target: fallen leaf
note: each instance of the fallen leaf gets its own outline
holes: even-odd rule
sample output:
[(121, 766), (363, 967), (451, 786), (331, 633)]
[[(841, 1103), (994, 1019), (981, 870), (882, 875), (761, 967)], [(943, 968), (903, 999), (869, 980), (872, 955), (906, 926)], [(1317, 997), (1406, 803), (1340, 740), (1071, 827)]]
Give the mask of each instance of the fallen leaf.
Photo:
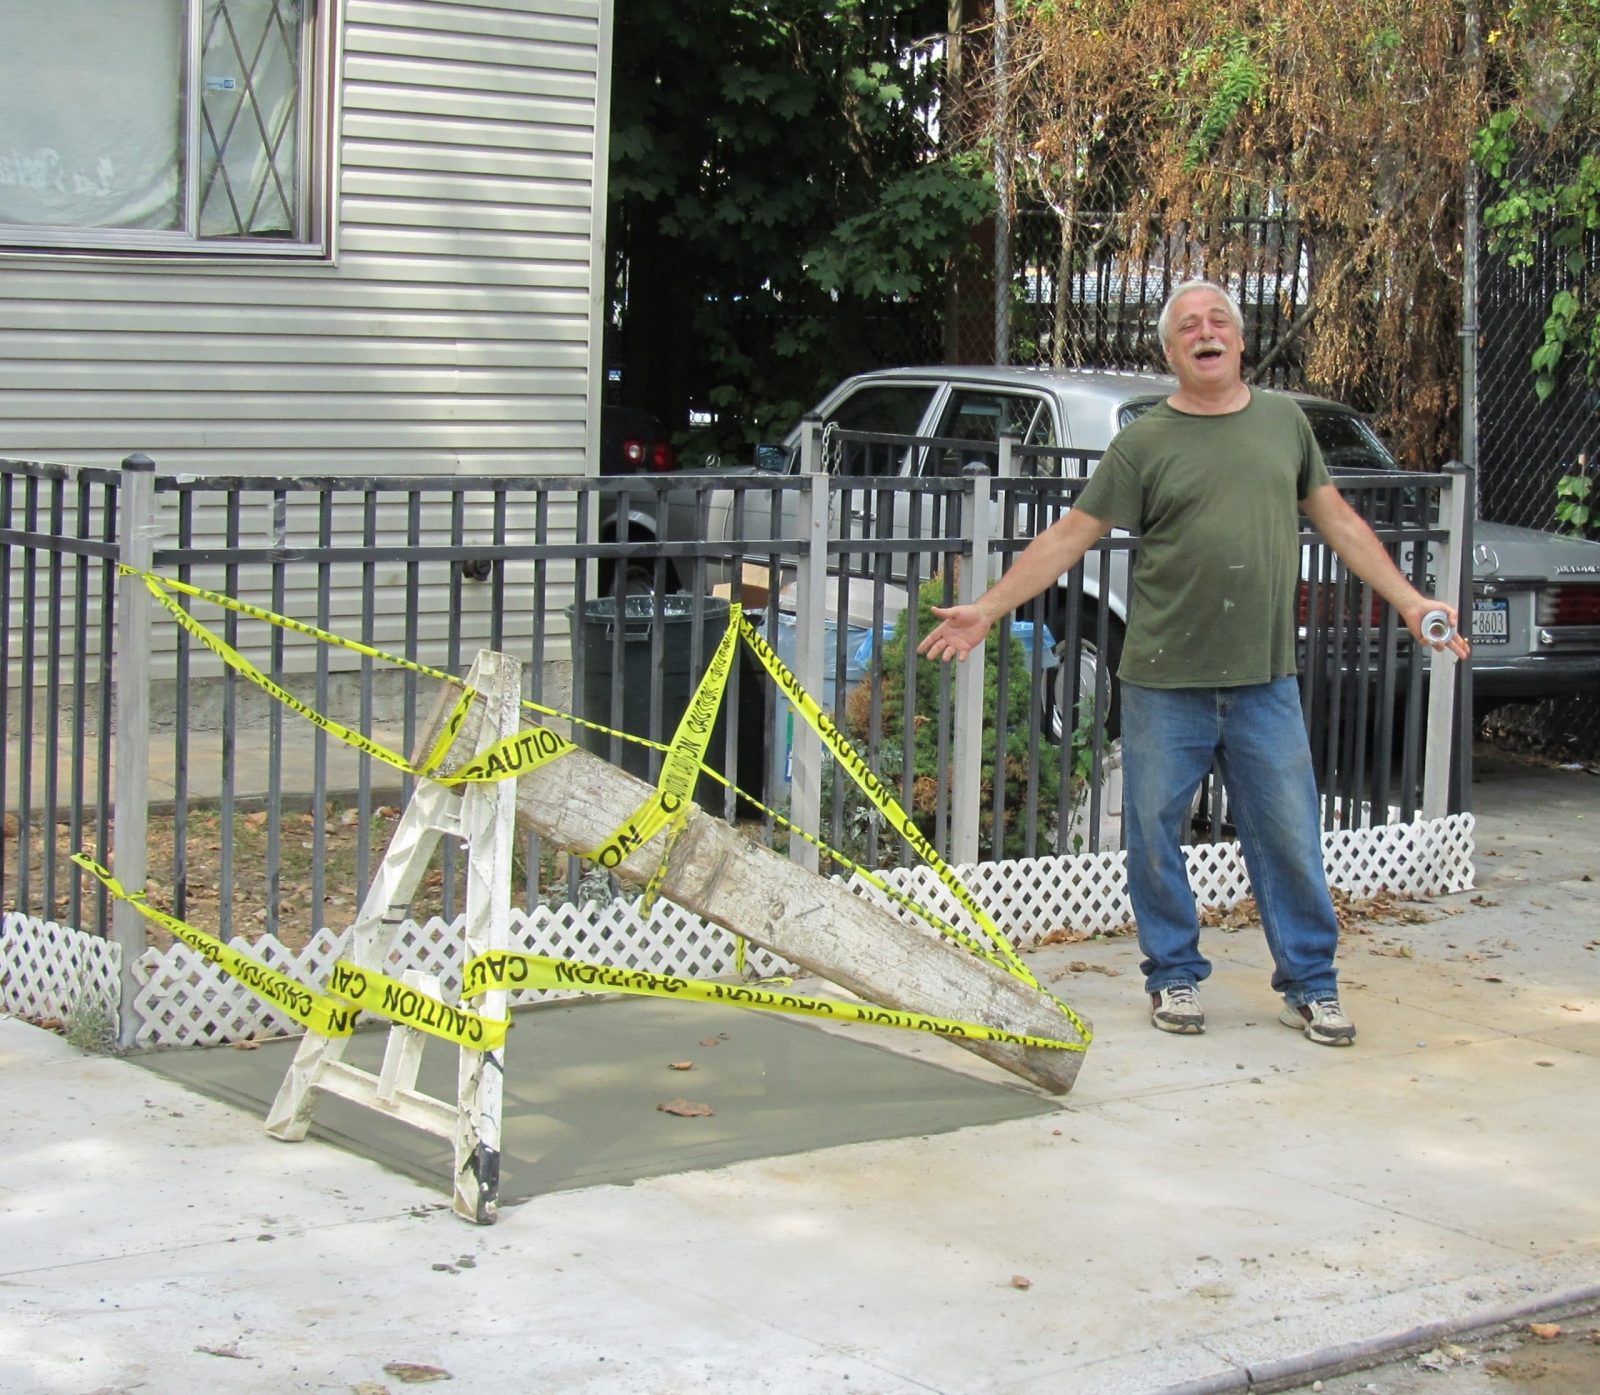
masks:
[(454, 1376), (442, 1368), (422, 1364), (396, 1361), (384, 1364), (383, 1370), (388, 1374), (405, 1383), (421, 1383), (439, 1380), (451, 1380)]
[(656, 1106), (659, 1111), (682, 1117), (705, 1117), (714, 1115), (714, 1110), (707, 1104), (678, 1098)]
[(1560, 1006), (1566, 1011), (1580, 1013), (1586, 1010), (1584, 1005), (1578, 1004), (1564, 1003)]
[(354, 1384), (351, 1388), (351, 1395), (391, 1395), (389, 1388), (381, 1382), (371, 1381), (361, 1381)]
[(194, 1350), (201, 1353), (231, 1359), (246, 1359), (242, 1353), (238, 1351), (236, 1344), (228, 1344), (216, 1346), (197, 1345)]
[(259, 1044), (252, 1040), (240, 1040), (232, 1043), (233, 1049), (243, 1051), (254, 1051), (260, 1049)]
[(1091, 933), (1070, 928), (1058, 928), (1041, 937), (1037, 943), (1041, 945), (1068, 944), (1083, 942), (1091, 938)]
[(1539, 1059), (1535, 1061), (1536, 1066), (1545, 1067), (1552, 1067), (1556, 1064), (1553, 1060), (1545, 1059)]
[(1024, 1275), (1018, 1274), (1013, 1274), (1009, 1282), (1012, 1288), (1020, 1290), (1029, 1290), (1032, 1286), (1032, 1280)]
[(257, 830), (264, 826), (267, 820), (267, 812), (263, 810), (245, 815), (243, 821), (247, 827)]
[(707, 1039), (702, 1039), (698, 1044), (704, 1047), (714, 1047), (722, 1044), (719, 1038), (709, 1038)]
[(687, 1071), (693, 1068), (693, 1061), (669, 1062), (669, 1069), (677, 1071)]
[(1543, 1340), (1552, 1340), (1560, 1336), (1562, 1329), (1558, 1323), (1544, 1323), (1536, 1322), (1530, 1324), (1528, 1329), (1532, 1335)]

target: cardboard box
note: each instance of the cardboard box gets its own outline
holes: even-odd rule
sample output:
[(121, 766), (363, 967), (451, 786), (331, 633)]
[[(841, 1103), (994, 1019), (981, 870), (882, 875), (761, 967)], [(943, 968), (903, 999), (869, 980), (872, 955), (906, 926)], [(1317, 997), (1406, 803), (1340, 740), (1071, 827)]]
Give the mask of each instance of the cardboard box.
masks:
[(712, 595), (726, 600), (736, 600), (745, 608), (756, 609), (766, 606), (775, 583), (769, 568), (755, 564), (746, 563), (742, 565), (740, 578), (737, 583), (720, 583), (712, 588)]

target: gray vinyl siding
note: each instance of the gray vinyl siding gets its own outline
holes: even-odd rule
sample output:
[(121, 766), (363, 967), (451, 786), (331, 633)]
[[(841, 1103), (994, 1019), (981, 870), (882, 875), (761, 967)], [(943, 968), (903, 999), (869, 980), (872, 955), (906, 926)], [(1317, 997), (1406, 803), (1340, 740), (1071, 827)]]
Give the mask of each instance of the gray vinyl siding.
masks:
[(134, 450), (149, 454), (162, 472), (221, 474), (589, 473), (599, 384), (599, 299), (610, 18), (607, 0), (349, 0), (343, 9), (335, 180), (335, 257), (329, 262), (0, 255), (0, 454), (69, 463), (112, 465)]
[[(342, 0), (338, 26), (331, 257), (313, 260), (0, 254), (0, 456), (79, 465), (115, 465), (133, 451), (149, 455), (162, 475), (589, 475), (597, 449), (611, 0)], [(488, 632), (488, 588), (474, 587), (463, 600), (468, 643)], [(336, 591), (331, 628), (353, 636), (361, 621), (358, 589)], [(256, 663), (265, 661), (265, 633), (256, 625), (242, 647)], [(380, 645), (399, 639), (398, 616), (375, 616)], [(286, 598), (287, 613), (312, 620), (310, 590)], [(198, 520), (202, 538), (221, 540), (221, 513)], [(157, 652), (171, 654), (174, 635), (157, 627)], [(527, 631), (531, 615), (506, 615), (507, 629)], [(216, 672), (210, 655), (196, 655), (197, 677)], [(265, 599), (244, 575), (239, 589), (258, 605)], [(564, 631), (564, 587), (550, 623)]]

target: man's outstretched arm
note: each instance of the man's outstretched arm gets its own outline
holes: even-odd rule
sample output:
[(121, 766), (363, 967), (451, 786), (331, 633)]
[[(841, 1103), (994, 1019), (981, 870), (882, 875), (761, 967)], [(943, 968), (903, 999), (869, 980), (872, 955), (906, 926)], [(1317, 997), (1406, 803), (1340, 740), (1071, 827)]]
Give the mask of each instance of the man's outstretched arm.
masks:
[(1062, 574), (1076, 565), (1095, 542), (1110, 530), (1111, 523), (1074, 507), (1033, 539), (1003, 576), (972, 604), (933, 608), (932, 614), (942, 621), (919, 643), (918, 654), (932, 658), (965, 660), (983, 641), (995, 621), (1055, 583)]
[[(1344, 563), (1394, 607), (1418, 644), (1437, 649), (1447, 649), (1463, 660), (1470, 654), (1470, 643), (1460, 634), (1457, 610), (1451, 603), (1422, 595), (1400, 571), (1368, 523), (1353, 509), (1332, 483), (1317, 488), (1299, 504), (1303, 512)], [(1445, 610), (1456, 632), (1447, 643), (1433, 643), (1421, 633), (1421, 620), (1431, 610)]]

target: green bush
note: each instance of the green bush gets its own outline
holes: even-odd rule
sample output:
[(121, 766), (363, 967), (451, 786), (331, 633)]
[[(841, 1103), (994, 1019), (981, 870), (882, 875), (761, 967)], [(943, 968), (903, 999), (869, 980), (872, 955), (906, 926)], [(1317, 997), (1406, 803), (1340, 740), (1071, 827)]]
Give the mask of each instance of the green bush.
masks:
[[(999, 726), (999, 645), (992, 636), (984, 651), (984, 744), (982, 760), (980, 826), (984, 855), (998, 859), (1028, 856), (1026, 814), (1030, 808), (1038, 810), (1041, 845), (1054, 837), (1053, 821), (1060, 794), (1061, 766), (1057, 749), (1047, 743), (1041, 747), (1038, 769), (1030, 780), (1028, 736), (1034, 695), (1027, 656), (1019, 640), (1010, 638), (1005, 747), (1000, 763), (1005, 786), (1003, 824), (997, 839), (993, 824), (997, 753), (993, 734)], [(928, 832), (941, 795), (948, 796), (952, 775), (941, 767), (937, 721), (942, 663), (917, 661), (910, 725), (913, 734), (911, 795), (907, 811)], [(882, 654), (882, 677), (876, 689), (882, 713), (875, 767), (890, 787), (899, 790), (904, 758), (904, 735), (907, 727), (905, 670), (908, 618), (903, 614)], [(852, 782), (845, 793), (845, 852), (859, 862), (865, 859), (868, 828), (880, 822)], [(846, 733), (859, 750), (867, 751), (874, 688), (865, 682), (850, 695), (845, 712)], [(936, 623), (930, 607), (943, 602), (945, 579), (938, 575), (923, 585), (918, 596), (919, 634), (925, 636)], [(879, 864), (897, 860), (898, 842), (881, 832)], [(831, 761), (822, 785), (824, 818), (831, 807), (833, 770)], [(1075, 750), (1073, 767), (1075, 783), (1081, 763)]]

